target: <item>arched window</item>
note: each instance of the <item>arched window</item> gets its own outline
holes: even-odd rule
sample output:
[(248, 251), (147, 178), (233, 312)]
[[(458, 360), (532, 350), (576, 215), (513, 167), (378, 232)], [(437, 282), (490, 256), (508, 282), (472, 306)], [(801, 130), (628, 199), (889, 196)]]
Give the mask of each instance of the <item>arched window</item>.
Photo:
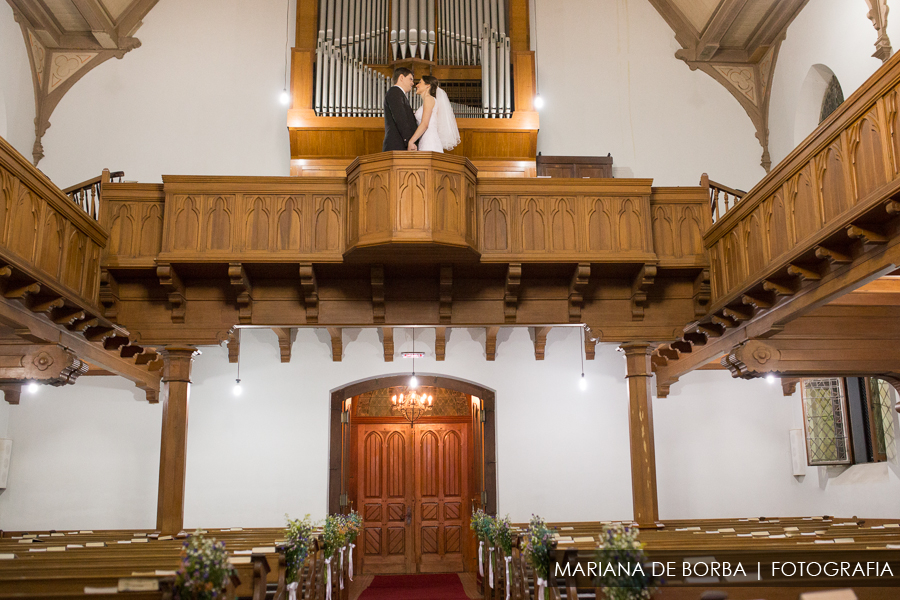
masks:
[(833, 113), (844, 100), (842, 89), (836, 76), (832, 75), (827, 88), (822, 102), (819, 121), (820, 123)]
[(794, 144), (798, 145), (826, 118), (843, 102), (843, 93), (839, 82), (832, 70), (823, 64), (817, 64), (812, 66), (803, 82), (798, 96), (797, 109), (794, 122)]

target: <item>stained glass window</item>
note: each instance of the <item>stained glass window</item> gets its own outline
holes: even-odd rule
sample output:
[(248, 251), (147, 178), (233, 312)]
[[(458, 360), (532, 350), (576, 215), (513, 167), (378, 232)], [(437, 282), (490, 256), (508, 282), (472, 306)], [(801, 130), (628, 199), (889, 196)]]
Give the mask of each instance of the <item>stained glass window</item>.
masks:
[(893, 401), (891, 393), (891, 387), (886, 381), (875, 378), (869, 378), (869, 390), (872, 419), (873, 444), (876, 456), (882, 456), (889, 460), (894, 460), (896, 456)]
[(820, 123), (833, 113), (844, 100), (843, 92), (837, 77), (832, 75), (824, 96), (820, 114)]
[(844, 384), (841, 378), (803, 379), (803, 403), (806, 432), (808, 461), (809, 465), (850, 464), (849, 439)]

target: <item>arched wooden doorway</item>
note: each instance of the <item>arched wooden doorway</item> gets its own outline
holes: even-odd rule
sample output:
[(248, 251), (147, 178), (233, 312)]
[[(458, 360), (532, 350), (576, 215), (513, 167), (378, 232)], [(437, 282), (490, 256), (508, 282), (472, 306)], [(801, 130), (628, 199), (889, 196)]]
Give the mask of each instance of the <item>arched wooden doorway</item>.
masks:
[(391, 415), (385, 405), (393, 390), (408, 385), (409, 375), (395, 375), (355, 382), (332, 392), (329, 488), (329, 513), (345, 512), (352, 507), (363, 516), (363, 530), (357, 543), (357, 561), (363, 573), (461, 572), (475, 570), (475, 541), (468, 526), (471, 512), (480, 507), (493, 515), (496, 511), (496, 450), (494, 424), (494, 391), (465, 381), (441, 376), (419, 376), (419, 388), (433, 388), (436, 394), (435, 415), (422, 418), (412, 426), (404, 418)]

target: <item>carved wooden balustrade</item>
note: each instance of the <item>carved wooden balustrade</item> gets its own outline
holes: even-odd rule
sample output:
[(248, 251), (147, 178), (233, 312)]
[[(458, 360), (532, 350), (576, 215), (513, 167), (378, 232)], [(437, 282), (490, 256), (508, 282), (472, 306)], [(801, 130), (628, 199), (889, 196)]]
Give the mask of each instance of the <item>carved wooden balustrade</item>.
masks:
[(65, 189), (63, 191), (68, 197), (86, 213), (94, 219), (99, 220), (101, 196), (101, 191), (103, 183), (117, 182), (121, 182), (124, 176), (124, 172), (118, 171), (111, 173), (108, 169), (104, 169), (101, 175)]
[(4, 358), (0, 381), (8, 402), (17, 403), (22, 382), (29, 381), (57, 385), (71, 383), (88, 368), (86, 363), (126, 376), (147, 391), (148, 398), (155, 401), (159, 388), (159, 375), (143, 366), (156, 360), (156, 354), (133, 344), (129, 332), (104, 317), (98, 300), (101, 283), (100, 256), (109, 236), (95, 219), (67, 196), (5, 141), (0, 137), (0, 344)]
[[(110, 184), (105, 186), (101, 222), (110, 230), (110, 241), (101, 261), (105, 284), (100, 294), (106, 315), (139, 330), (144, 341), (208, 343), (224, 339), (234, 323), (272, 326), (406, 324), (471, 325), (589, 323), (605, 339), (671, 339), (685, 323), (707, 311), (709, 270), (701, 233), (711, 226), (706, 188), (653, 188), (649, 179), (589, 179), (481, 178), (467, 158), (446, 154), (395, 152), (361, 156), (347, 168), (347, 177), (216, 177), (164, 176), (162, 184)], [(390, 291), (403, 288), (405, 305)]]
[[(782, 331), (786, 323), (881, 275), (891, 272), (900, 262), (900, 122), (900, 56), (889, 60), (821, 125), (705, 233), (703, 242), (710, 254), (712, 300), (709, 314), (687, 327), (683, 339), (661, 348), (654, 360), (658, 375), (674, 380), (687, 369), (749, 340), (768, 338)], [(684, 354), (695, 353), (687, 363)], [(706, 347), (698, 355), (696, 347)]]

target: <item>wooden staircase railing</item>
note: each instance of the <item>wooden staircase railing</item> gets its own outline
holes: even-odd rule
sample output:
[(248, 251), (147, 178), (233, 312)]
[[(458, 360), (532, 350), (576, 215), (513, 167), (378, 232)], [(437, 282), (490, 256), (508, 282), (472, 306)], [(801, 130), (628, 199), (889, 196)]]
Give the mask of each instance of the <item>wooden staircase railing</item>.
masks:
[(77, 205), (92, 218), (99, 221), (100, 209), (100, 203), (102, 184), (111, 182), (118, 183), (122, 182), (124, 175), (123, 171), (110, 172), (109, 169), (104, 169), (101, 175), (64, 189), (63, 192)]
[(746, 192), (728, 187), (722, 184), (713, 181), (709, 179), (708, 175), (704, 173), (701, 178), (700, 185), (709, 190), (710, 206), (712, 221), (715, 223), (731, 209), (735, 207), (746, 194)]

